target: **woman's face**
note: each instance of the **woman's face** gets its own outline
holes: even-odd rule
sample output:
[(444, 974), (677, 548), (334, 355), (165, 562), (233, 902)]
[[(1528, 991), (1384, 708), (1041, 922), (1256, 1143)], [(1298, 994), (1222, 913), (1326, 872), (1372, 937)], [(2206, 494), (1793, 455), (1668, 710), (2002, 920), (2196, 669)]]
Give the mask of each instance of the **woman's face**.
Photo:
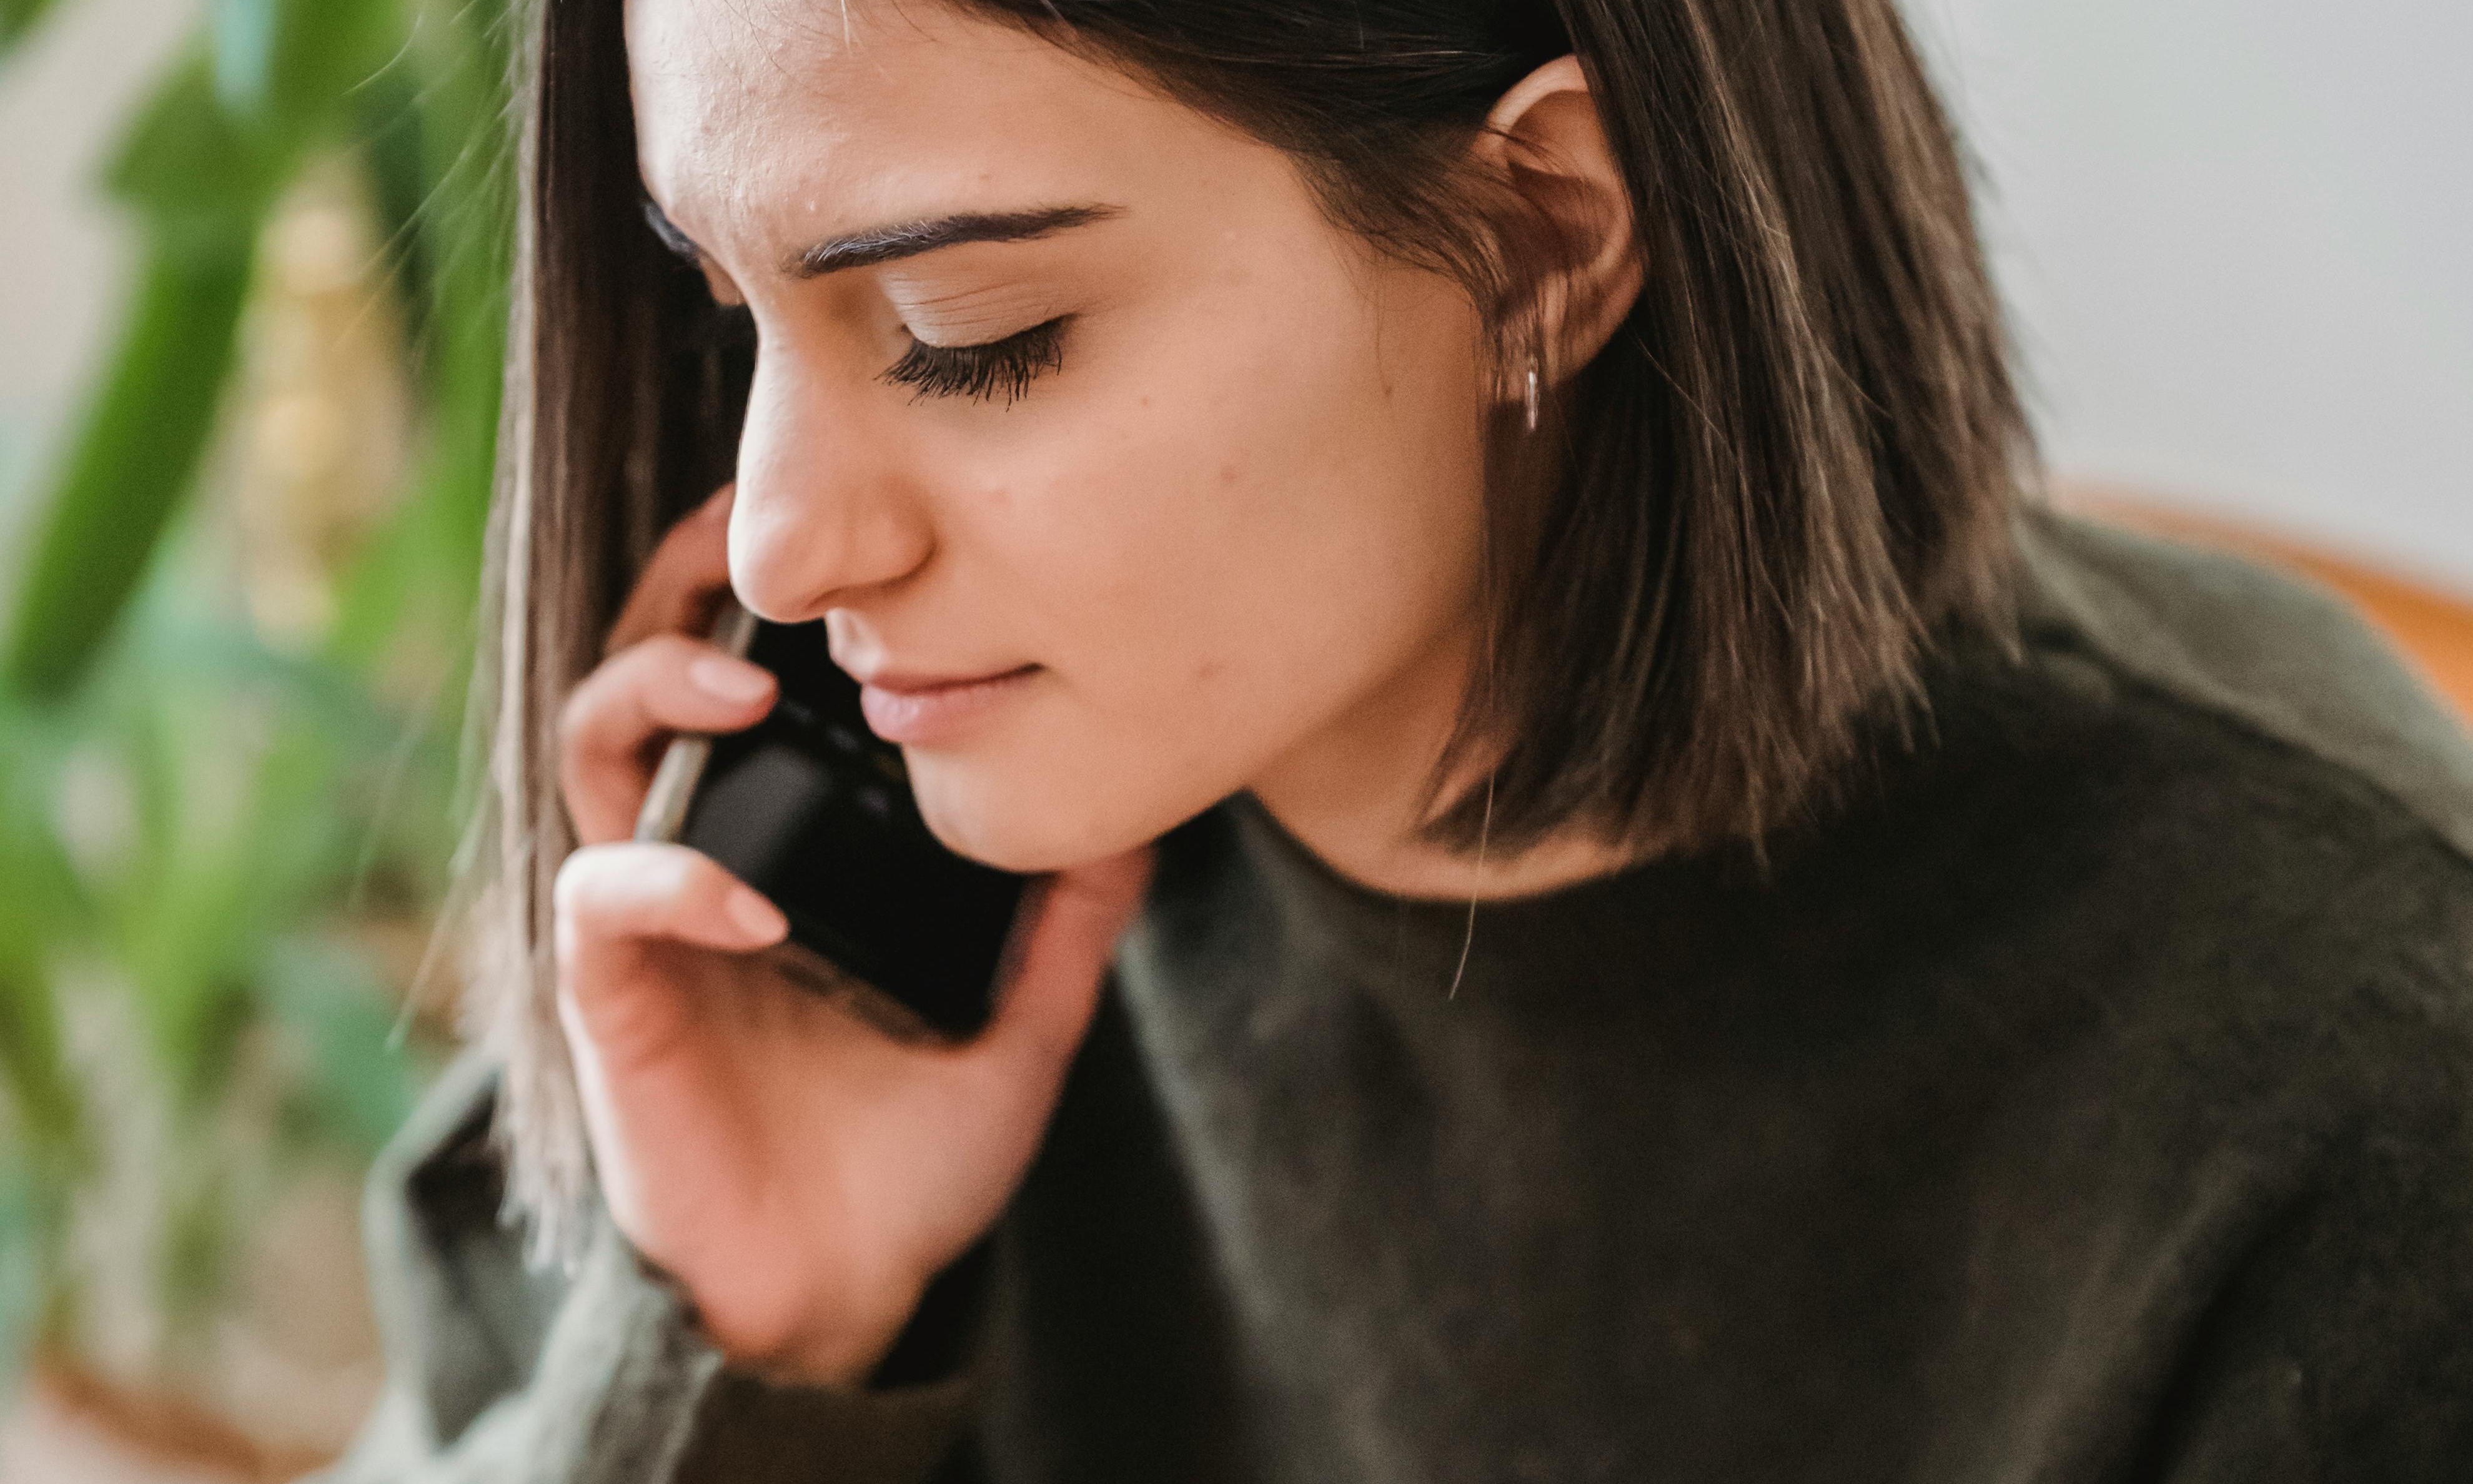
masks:
[[(871, 722), (904, 746), (923, 812), (954, 848), (1015, 870), (1055, 869), (1141, 843), (1239, 788), (1311, 808), (1382, 778), (1423, 774), (1458, 700), (1473, 631), (1481, 483), (1478, 316), (1450, 279), (1381, 261), (1324, 217), (1288, 157), (1132, 81), (1014, 30), (940, 7), (800, 0), (628, 0), (627, 36), (643, 178), (654, 202), (696, 250), (718, 297), (749, 306), (761, 339), (731, 525), (732, 578), (752, 609), (779, 621), (825, 618), (836, 659), (863, 680), (1010, 677), (916, 703), (872, 688)], [(929, 248), (958, 216), (969, 239)]]

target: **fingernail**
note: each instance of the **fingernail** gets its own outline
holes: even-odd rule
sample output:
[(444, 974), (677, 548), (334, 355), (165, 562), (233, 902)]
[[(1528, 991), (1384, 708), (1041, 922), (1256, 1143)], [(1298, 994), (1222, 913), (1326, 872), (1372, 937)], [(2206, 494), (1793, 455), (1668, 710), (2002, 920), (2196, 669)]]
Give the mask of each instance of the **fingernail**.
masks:
[(693, 659), (688, 666), (688, 678), (700, 688), (720, 699), (736, 704), (751, 703), (765, 696), (772, 683), (769, 674), (758, 666), (717, 657), (707, 656)]
[(778, 907), (754, 890), (743, 887), (733, 891), (727, 903), (726, 910), (731, 919), (752, 938), (769, 941), (780, 937), (787, 931), (786, 920)]

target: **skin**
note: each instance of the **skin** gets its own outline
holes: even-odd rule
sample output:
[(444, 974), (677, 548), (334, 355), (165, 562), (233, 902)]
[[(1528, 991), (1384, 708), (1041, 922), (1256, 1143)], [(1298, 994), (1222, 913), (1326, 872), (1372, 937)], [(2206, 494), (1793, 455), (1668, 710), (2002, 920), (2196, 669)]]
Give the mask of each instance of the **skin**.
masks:
[[(696, 252), (717, 299), (752, 312), (762, 345), (735, 485), (670, 536), (564, 719), (564, 786), (583, 840), (558, 890), (559, 988), (605, 1193), (623, 1232), (684, 1282), (732, 1358), (810, 1380), (852, 1381), (873, 1367), (932, 1275), (991, 1224), (1026, 1167), (1161, 832), (1243, 788), (1336, 871), (1378, 891), (1463, 900), (1548, 891), (1625, 863), (1583, 836), (1480, 862), (1413, 843), (1413, 798), (1459, 706), (1476, 638), (1483, 418), (1515, 392), (1482, 371), (1477, 312), (1453, 281), (1382, 259), (1325, 218), (1287, 156), (1099, 64), (943, 7), (629, 0), (627, 36), (646, 191)], [(965, 1048), (902, 1042), (785, 980), (764, 951), (784, 930), (770, 907), (693, 852), (625, 839), (663, 735), (748, 725), (771, 703), (770, 677), (703, 646), (691, 616), (724, 581), (762, 616), (823, 620), (845, 667), (965, 677), (1036, 667), (956, 731), (904, 749), (923, 812), (948, 845), (998, 865), (1050, 874), (1024, 918), (1030, 949), (987, 1035)], [(1623, 195), (1577, 67), (1565, 58), (1506, 94), (1476, 150), (1518, 187), (1585, 227), (1588, 261), (1542, 305), (1550, 367), (1582, 365), (1613, 331), (1639, 285)], [(791, 269), (813, 243), (889, 223), (1090, 204), (1097, 218), (1029, 241), (973, 243), (819, 275)], [(880, 379), (911, 347), (993, 342), (1064, 315), (1060, 364), (1008, 396), (924, 395)]]

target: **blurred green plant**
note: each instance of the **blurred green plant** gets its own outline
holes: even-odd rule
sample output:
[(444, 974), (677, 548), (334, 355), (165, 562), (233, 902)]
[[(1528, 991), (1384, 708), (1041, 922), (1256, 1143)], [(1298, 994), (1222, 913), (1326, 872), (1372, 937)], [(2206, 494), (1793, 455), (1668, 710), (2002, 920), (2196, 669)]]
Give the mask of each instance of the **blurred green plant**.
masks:
[[(505, 0), (209, 0), (205, 23), (128, 122), (100, 183), (128, 212), (139, 248), (119, 340), (40, 481), (0, 664), (0, 1357), (69, 1328), (81, 1297), (72, 1209), (98, 1177), (98, 1118), (72, 1045), (81, 995), (124, 995), (172, 1116), (159, 1275), (169, 1309), (194, 1308), (214, 1291), (221, 1254), (248, 1218), (211, 1130), (243, 1065), (274, 1065), (282, 1097), (275, 1127), (282, 1148), (367, 1157), (401, 1118), (425, 1068), (402, 1036), (400, 973), (369, 943), (371, 924), (423, 921), (439, 900), (452, 846), (454, 759), (498, 414), (508, 216)], [(304, 652), (270, 643), (215, 588), (200, 491), (230, 410), (244, 322), (269, 225), (305, 173), (342, 158), (360, 178), (405, 334), (415, 446), (384, 520), (344, 563), (330, 619)], [(76, 0), (0, 0), (0, 63), (45, 19)]]

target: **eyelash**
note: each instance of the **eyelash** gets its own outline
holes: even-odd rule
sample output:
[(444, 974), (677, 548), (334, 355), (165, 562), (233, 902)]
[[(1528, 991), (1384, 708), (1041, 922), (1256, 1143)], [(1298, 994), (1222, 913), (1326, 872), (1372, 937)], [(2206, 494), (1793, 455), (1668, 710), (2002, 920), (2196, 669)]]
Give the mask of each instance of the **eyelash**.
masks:
[[(880, 382), (914, 387), (913, 404), (929, 396), (963, 396), (989, 401), (1001, 395), (1005, 406), (1020, 398), (1037, 377), (1062, 369), (1062, 331), (1072, 317), (1068, 314), (999, 340), (972, 346), (939, 347), (915, 341), (896, 363), (877, 375)], [(725, 335), (753, 337), (753, 318), (746, 304), (723, 306)]]
[(997, 341), (966, 347), (937, 347), (915, 341), (902, 357), (879, 375), (879, 381), (915, 387), (912, 403), (927, 397), (960, 395), (987, 401), (1001, 393), (1006, 406), (1020, 398), (1038, 376), (1062, 369), (1062, 330), (1070, 316), (1062, 316)]

